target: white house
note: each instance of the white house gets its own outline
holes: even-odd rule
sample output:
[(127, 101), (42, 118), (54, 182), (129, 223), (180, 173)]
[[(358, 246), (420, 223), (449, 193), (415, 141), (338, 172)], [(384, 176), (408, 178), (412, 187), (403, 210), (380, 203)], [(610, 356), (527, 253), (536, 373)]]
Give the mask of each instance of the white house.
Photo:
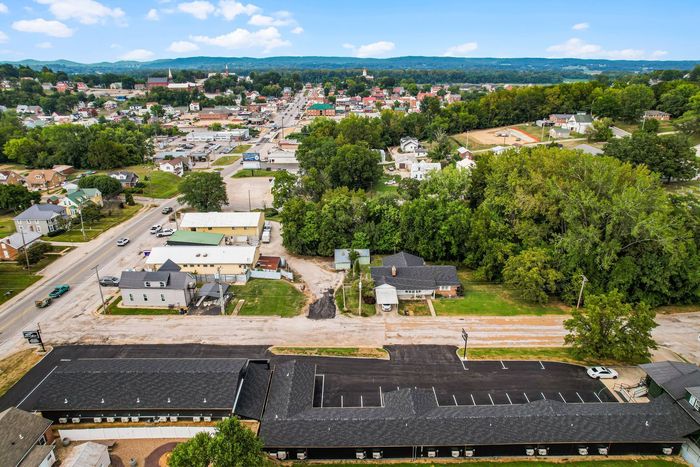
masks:
[(430, 172), (435, 171), (441, 171), (441, 164), (439, 163), (425, 162), (427, 161), (420, 161), (411, 165), (411, 169), (410, 178), (418, 180), (423, 180), (427, 177)]
[(472, 159), (468, 157), (467, 157), (456, 162), (456, 167), (461, 170), (470, 170), (474, 167), (476, 166), (476, 162)]
[(164, 160), (159, 163), (159, 170), (181, 176), (184, 174), (185, 167), (189, 168), (187, 159), (180, 157), (168, 160)]
[(400, 139), (400, 150), (405, 153), (411, 153), (418, 152), (419, 149), (421, 149), (421, 145), (419, 141), (415, 138), (411, 137), (405, 137)]
[(569, 129), (571, 131), (581, 134), (585, 134), (589, 128), (592, 128), (592, 117), (587, 114), (576, 114), (571, 116), (563, 126), (563, 128)]

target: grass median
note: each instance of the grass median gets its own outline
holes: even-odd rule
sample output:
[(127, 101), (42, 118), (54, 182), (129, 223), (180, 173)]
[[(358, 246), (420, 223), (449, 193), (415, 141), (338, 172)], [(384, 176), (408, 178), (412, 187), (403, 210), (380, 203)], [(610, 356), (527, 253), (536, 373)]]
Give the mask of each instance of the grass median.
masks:
[(228, 155), (226, 156), (222, 156), (215, 160), (212, 164), (214, 166), (224, 166), (232, 164), (238, 161), (241, 157), (242, 156), (236, 156)]
[(387, 359), (388, 355), (387, 351), (381, 348), (336, 347), (273, 347), (269, 350), (276, 355), (290, 355), (313, 356), (342, 357), (368, 358), (383, 359)]

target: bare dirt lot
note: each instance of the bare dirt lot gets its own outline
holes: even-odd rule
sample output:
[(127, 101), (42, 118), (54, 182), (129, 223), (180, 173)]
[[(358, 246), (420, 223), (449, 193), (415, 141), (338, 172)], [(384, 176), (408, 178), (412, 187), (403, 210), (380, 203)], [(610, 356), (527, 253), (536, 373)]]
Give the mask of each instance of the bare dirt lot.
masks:
[(501, 128), (496, 128), (472, 131), (469, 132), (469, 138), (480, 144), (488, 145), (492, 144), (503, 145), (512, 145), (516, 143), (523, 144), (534, 143), (538, 141), (527, 134), (511, 127), (499, 127)]
[(241, 211), (248, 211), (249, 209), (262, 209), (267, 207), (271, 207), (273, 199), (270, 189), (272, 185), (270, 181), (272, 177), (258, 177), (236, 178), (226, 177), (225, 181), (227, 189), (229, 204), (226, 210)]

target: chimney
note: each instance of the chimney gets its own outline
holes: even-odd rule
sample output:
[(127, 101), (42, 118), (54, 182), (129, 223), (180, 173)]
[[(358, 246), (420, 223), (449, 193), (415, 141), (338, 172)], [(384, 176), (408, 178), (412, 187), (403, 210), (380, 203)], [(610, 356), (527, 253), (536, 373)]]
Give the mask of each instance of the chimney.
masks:
[(397, 270), (395, 265), (394, 264), (391, 268), (391, 273), (392, 277), (396, 277), (397, 273)]

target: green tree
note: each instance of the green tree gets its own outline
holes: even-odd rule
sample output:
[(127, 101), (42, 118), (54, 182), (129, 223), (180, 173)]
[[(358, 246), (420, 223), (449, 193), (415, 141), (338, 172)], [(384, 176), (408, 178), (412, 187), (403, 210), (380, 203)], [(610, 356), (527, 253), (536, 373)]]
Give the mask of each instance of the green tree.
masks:
[(169, 467), (237, 467), (262, 466), (271, 465), (262, 450), (263, 443), (254, 433), (242, 425), (237, 418), (230, 418), (217, 423), (215, 434), (200, 433), (191, 439), (176, 446), (168, 461)]
[(655, 313), (648, 305), (641, 303), (635, 306), (623, 302), (623, 295), (614, 289), (605, 295), (592, 295), (587, 298), (585, 308), (573, 310), (571, 318), (564, 322), (564, 326), (569, 333), (564, 341), (572, 347), (572, 352), (577, 358), (594, 360), (609, 359), (633, 363), (637, 363), (647, 360), (650, 356), (650, 350), (657, 348), (650, 332), (656, 327)]
[(559, 283), (562, 279), (562, 275), (555, 267), (551, 252), (543, 248), (531, 248), (507, 259), (503, 271), (503, 277), (506, 284), (516, 289), (522, 298), (529, 301), (542, 304), (547, 302), (550, 295), (556, 294)]
[(78, 186), (81, 188), (95, 188), (99, 190), (104, 198), (108, 199), (112, 198), (121, 193), (122, 189), (121, 183), (117, 180), (107, 175), (91, 175), (89, 176), (83, 177), (78, 180)]
[(122, 143), (113, 141), (106, 135), (100, 135), (93, 141), (88, 144), (87, 161), (89, 167), (97, 169), (111, 169), (123, 166), (128, 155), (127, 150)]
[(51, 251), (51, 245), (47, 243), (41, 242), (36, 242), (29, 247), (27, 251), (27, 256), (28, 262), (32, 265), (37, 263), (44, 258), (47, 252)]
[(284, 205), (296, 192), (297, 178), (296, 176), (286, 171), (281, 171), (276, 174), (273, 186), (271, 190), (273, 197), (273, 208), (280, 210)]
[(0, 210), (5, 211), (11, 211), (18, 212), (23, 210), (40, 201), (41, 197), (40, 193), (30, 191), (25, 187), (21, 185), (0, 185)]
[(328, 170), (328, 176), (333, 187), (347, 187), (351, 189), (370, 189), (377, 183), (383, 170), (379, 167), (380, 157), (377, 152), (362, 145), (347, 144), (338, 148), (335, 155), (330, 159)]
[(648, 86), (640, 84), (633, 84), (622, 89), (620, 93), (620, 118), (628, 122), (635, 122), (640, 119), (644, 111), (654, 108), (655, 98), (653, 91)]
[(693, 95), (697, 94), (699, 90), (698, 86), (687, 83), (682, 83), (661, 95), (659, 98), (658, 108), (663, 111), (670, 113), (674, 117), (678, 117), (690, 109), (690, 100)]
[(82, 217), (84, 223), (90, 223), (95, 222), (102, 218), (102, 213), (100, 207), (94, 203), (89, 201), (82, 205), (80, 209)]
[(587, 137), (588, 141), (593, 141), (604, 142), (611, 140), (613, 137), (613, 133), (611, 127), (613, 122), (611, 118), (601, 118), (593, 121), (592, 126), (587, 132)]
[(206, 212), (221, 211), (223, 205), (228, 204), (226, 185), (218, 172), (194, 172), (184, 177), (179, 186), (182, 196), (178, 199), (180, 203), (186, 203), (199, 211)]

